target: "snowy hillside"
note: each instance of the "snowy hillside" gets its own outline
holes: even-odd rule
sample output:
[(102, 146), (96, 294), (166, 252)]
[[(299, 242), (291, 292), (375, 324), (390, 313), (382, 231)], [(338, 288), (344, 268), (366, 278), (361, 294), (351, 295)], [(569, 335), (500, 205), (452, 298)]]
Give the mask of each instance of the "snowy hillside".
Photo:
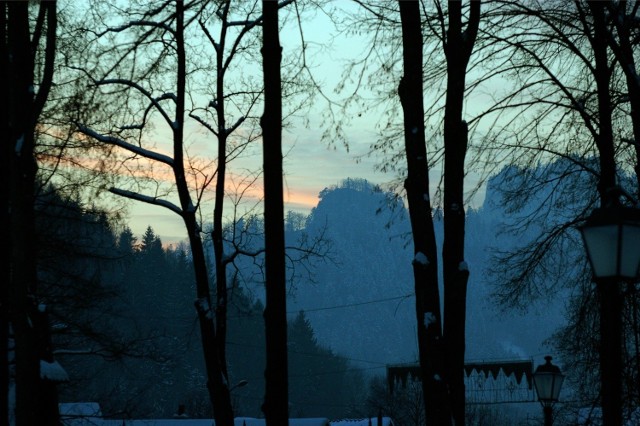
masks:
[[(413, 257), (408, 213), (397, 199), (362, 180), (350, 179), (333, 188), (325, 189), (320, 195), (320, 201), (307, 221), (306, 231), (312, 234), (326, 227), (326, 237), (332, 240), (336, 263), (320, 263), (315, 271), (314, 282), (298, 282), (296, 294), (289, 301), (289, 312), (305, 310), (320, 342), (329, 346), (336, 352), (362, 362), (363, 367), (369, 367), (376, 373), (376, 367), (388, 363), (412, 362), (416, 360), (415, 320), (411, 261)], [(527, 313), (501, 312), (495, 307), (491, 294), (493, 289), (486, 273), (490, 255), (489, 247), (499, 244), (503, 250), (516, 242), (504, 236), (498, 237), (498, 230), (507, 213), (497, 207), (496, 194), (488, 193), (483, 208), (468, 212), (466, 260), (470, 268), (467, 321), (467, 359), (538, 358), (548, 350), (542, 344), (562, 321), (561, 303), (536, 307)], [(442, 222), (436, 220), (438, 244), (441, 249)]]

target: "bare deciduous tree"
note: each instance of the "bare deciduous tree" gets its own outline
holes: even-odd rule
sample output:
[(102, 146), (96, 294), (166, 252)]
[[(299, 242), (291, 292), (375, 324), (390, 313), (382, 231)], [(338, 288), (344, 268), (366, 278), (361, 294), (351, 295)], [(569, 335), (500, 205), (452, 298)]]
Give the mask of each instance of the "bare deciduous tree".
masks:
[(413, 267), (416, 298), (416, 315), (418, 338), (419, 360), (422, 372), (423, 394), (425, 406), (425, 419), (427, 424), (448, 425), (451, 421), (451, 406), (445, 377), (445, 347), (442, 337), (440, 301), (438, 278), (437, 249), (429, 192), (429, 182), (424, 124), (422, 60), (423, 37), (421, 27), (419, 2), (399, 1), (403, 34), (403, 54), (404, 72), (398, 90), (404, 113), (405, 152), (407, 164), (407, 176), (405, 182), (414, 247)]
[[(187, 168), (185, 133), (188, 111), (186, 103), (188, 95), (187, 43), (185, 38), (190, 25), (200, 14), (205, 4), (198, 2), (187, 5), (181, 1), (175, 1), (172, 9), (170, 3), (138, 12), (130, 11), (130, 16), (141, 16), (118, 27), (110, 27), (101, 35), (115, 34), (116, 38), (128, 30), (139, 30), (120, 53), (112, 46), (113, 52), (119, 56), (116, 62), (108, 65), (102, 76), (91, 77), (97, 88), (111, 88), (115, 93), (126, 92), (125, 105), (140, 106), (138, 111), (132, 110), (133, 123), (126, 123), (115, 131), (107, 129), (103, 132), (78, 122), (79, 131), (101, 143), (128, 151), (134, 160), (142, 158), (170, 169), (178, 201), (178, 205), (160, 194), (148, 195), (136, 190), (111, 187), (113, 193), (139, 201), (167, 208), (180, 216), (185, 224), (194, 266), (197, 298), (195, 304), (198, 317), (210, 399), (216, 421), (223, 425), (233, 424), (233, 418), (224, 353), (224, 331), (226, 318), (220, 323), (223, 332), (218, 334), (216, 312), (220, 309), (223, 313), (226, 299), (220, 298), (215, 305), (212, 303), (208, 272), (201, 231), (201, 224), (198, 219), (201, 197), (210, 179), (205, 176), (205, 182), (193, 194), (190, 179), (190, 172), (201, 173)], [(171, 156), (143, 145), (144, 133), (152, 115), (157, 115), (163, 124), (168, 126), (171, 140)], [(145, 55), (137, 50), (149, 47), (159, 40), (164, 40), (157, 51), (145, 52), (157, 54), (158, 59), (147, 63), (143, 60), (137, 65), (137, 54)], [(175, 72), (167, 76), (173, 80), (165, 92), (154, 93), (153, 82), (162, 85), (165, 74), (155, 72), (166, 66)], [(127, 138), (135, 137), (137, 131), (138, 142), (129, 142)], [(125, 65), (134, 57), (131, 68)], [(221, 129), (227, 131), (223, 122)]]
[(288, 399), (288, 377), (285, 255), (282, 150), (282, 106), (281, 67), (282, 49), (279, 38), (278, 15), (278, 3), (274, 0), (262, 0), (262, 7), (264, 16), (262, 48), (265, 96), (264, 111), (261, 121), (263, 132), (263, 157), (264, 191), (266, 294), (265, 313), (266, 363), (265, 376), (266, 382), (265, 397), (263, 408), (267, 425), (272, 426), (287, 425), (289, 416)]
[(9, 380), (8, 371), (8, 336), (9, 324), (14, 334), (15, 348), (15, 421), (18, 426), (38, 424), (47, 425), (57, 424), (57, 412), (47, 412), (46, 400), (52, 395), (47, 395), (40, 384), (41, 379), (39, 346), (41, 334), (48, 325), (38, 322), (38, 286), (35, 239), (35, 196), (37, 169), (35, 141), (37, 124), (52, 86), (56, 45), (57, 7), (56, 1), (42, 2), (34, 13), (31, 3), (4, 1), (0, 3), (0, 67), (2, 71), (2, 91), (5, 97), (0, 118), (0, 129), (4, 138), (2, 171), (6, 189), (2, 198), (7, 203), (3, 211), (3, 235), (10, 244), (9, 262), (3, 264), (3, 275), (6, 279), (0, 302), (3, 310), (0, 337), (2, 341), (2, 385), (0, 409), (3, 424), (7, 424), (11, 415), (8, 403)]

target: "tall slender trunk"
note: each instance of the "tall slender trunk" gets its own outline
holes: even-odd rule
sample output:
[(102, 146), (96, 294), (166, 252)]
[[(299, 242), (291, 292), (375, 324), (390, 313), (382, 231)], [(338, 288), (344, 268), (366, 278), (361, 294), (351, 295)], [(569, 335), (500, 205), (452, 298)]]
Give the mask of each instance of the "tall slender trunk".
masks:
[(609, 68), (609, 61), (607, 43), (607, 31), (604, 14), (604, 2), (589, 0), (589, 4), (594, 18), (594, 31), (591, 41), (595, 59), (595, 76), (598, 100), (599, 131), (595, 141), (599, 152), (600, 168), (599, 191), (604, 205), (612, 201), (610, 198), (613, 194), (609, 191), (617, 185), (612, 116), (612, 107), (610, 89), (611, 72)]
[(462, 30), (462, 1), (448, 1), (449, 23), (444, 49), (447, 62), (447, 86), (444, 123), (444, 142), (445, 156), (444, 179), (444, 230), (443, 253), (444, 317), (443, 331), (446, 348), (446, 375), (451, 397), (452, 415), (456, 426), (465, 425), (465, 394), (464, 373), (466, 300), (469, 271), (464, 260), (465, 223), (464, 194), (465, 157), (468, 143), (468, 133), (467, 124), (463, 120), (463, 105), (465, 94), (466, 71), (478, 30), (480, 15), (480, 0), (470, 3), (470, 14), (466, 29)]
[(226, 356), (227, 314), (228, 297), (227, 292), (227, 281), (223, 234), (223, 212), (225, 196), (225, 190), (227, 159), (227, 143), (228, 135), (226, 127), (224, 77), (225, 72), (224, 63), (224, 52), (226, 44), (228, 14), (231, 2), (227, 1), (224, 5), (221, 18), (222, 24), (219, 42), (220, 49), (216, 53), (216, 103), (215, 107), (217, 118), (217, 170), (213, 219), (212, 242), (214, 250), (215, 273), (216, 279), (216, 328), (218, 344), (218, 356), (224, 377), (228, 382), (228, 376)]
[(407, 1), (399, 0), (400, 14), (402, 25), (404, 75), (401, 80), (398, 91), (403, 110), (405, 147), (407, 164), (407, 177), (405, 181), (414, 246), (413, 268), (416, 299), (416, 312), (419, 358), (422, 375), (422, 382), (426, 424), (444, 426), (451, 424), (451, 417), (448, 390), (445, 382), (444, 359), (444, 347), (442, 337), (440, 299), (438, 284), (437, 251), (433, 221), (429, 196), (429, 183), (424, 124), (423, 85), (422, 71), (423, 49), (419, 2), (415, 1)]
[(282, 100), (280, 68), (282, 55), (278, 29), (278, 2), (274, 0), (263, 0), (263, 44), (262, 49), (265, 89), (264, 104), (264, 113), (260, 120), (263, 133), (264, 212), (265, 228), (266, 305), (264, 313), (266, 333), (266, 368), (265, 373), (266, 385), (263, 411), (268, 426), (284, 426), (288, 424), (288, 368), (287, 345), (286, 296), (284, 225), (282, 139)]
[(30, 39), (29, 6), (28, 2), (8, 2), (2, 10), (7, 13), (6, 37), (8, 60), (8, 89), (6, 94), (9, 108), (8, 131), (5, 135), (9, 153), (9, 223), (4, 225), (10, 228), (11, 264), (11, 273), (8, 292), (9, 319), (15, 336), (15, 410), (17, 426), (28, 426), (40, 423), (34, 407), (38, 407), (40, 395), (40, 371), (37, 332), (32, 325), (37, 310), (36, 303), (37, 277), (36, 266), (34, 204), (37, 165), (34, 156), (34, 133), (36, 120), (34, 105), (34, 52)]
[(215, 327), (214, 316), (214, 308), (211, 303), (210, 288), (205, 256), (194, 206), (191, 199), (184, 168), (184, 157), (183, 153), (186, 79), (186, 59), (184, 33), (184, 1), (176, 0), (176, 26), (177, 88), (175, 125), (173, 126), (174, 170), (174, 176), (182, 210), (182, 214), (189, 240), (192, 255), (195, 274), (197, 299), (195, 304), (198, 317), (210, 399), (216, 424), (222, 426), (233, 426), (233, 413), (228, 385), (224, 374), (226, 367), (220, 358), (219, 342)]
[(33, 95), (33, 65), (29, 35), (28, 4), (21, 2), (9, 2), (7, 24), (10, 61), (9, 68), (11, 85), (9, 89), (9, 97), (11, 105), (9, 131), (7, 142), (12, 150), (10, 158), (10, 183), (11, 245), (12, 249), (11, 264), (12, 273), (9, 300), (10, 319), (15, 337), (15, 359), (16, 425), (34, 425), (37, 421), (33, 407), (37, 406), (39, 385), (39, 362), (37, 354), (37, 343), (35, 331), (29, 324), (35, 311), (36, 269), (34, 248), (30, 245), (34, 240), (33, 221), (35, 166), (33, 156), (33, 133), (29, 131), (31, 127)]
[(635, 21), (635, 16), (628, 16), (626, 11), (627, 7), (627, 0), (621, 0), (616, 4), (608, 0), (607, 5), (612, 13), (613, 17), (612, 21), (615, 26), (617, 34), (618, 45), (616, 46), (613, 36), (606, 38), (610, 41), (611, 45), (617, 47), (613, 50), (619, 61), (626, 80), (630, 106), (630, 113), (634, 138), (634, 146), (636, 157), (635, 171), (637, 186), (636, 198), (640, 200), (640, 82), (638, 75), (635, 61), (634, 50), (631, 40), (631, 29)]
[[(617, 202), (616, 195), (611, 190), (616, 187), (616, 170), (612, 118), (612, 107), (610, 89), (611, 73), (609, 63), (607, 39), (608, 33), (605, 18), (605, 2), (589, 0), (588, 4), (593, 16), (593, 33), (590, 39), (595, 59), (595, 76), (598, 100), (598, 116), (599, 126), (596, 144), (600, 157), (600, 174), (598, 186), (602, 206), (607, 206)], [(604, 282), (600, 281), (596, 283), (600, 299), (600, 362), (602, 418), (604, 426), (617, 426), (622, 424), (622, 379), (621, 314), (620, 310), (622, 305), (620, 282)]]
[[(12, 283), (10, 269), (10, 257), (2, 256), (0, 266), (4, 284), (0, 288), (0, 426), (9, 426), (9, 408), (8, 404), (9, 392), (9, 359), (8, 354), (9, 348), (8, 344), (9, 334), (9, 315), (8, 308), (9, 288)], [(0, 154), (0, 178), (2, 182), (10, 183), (10, 160), (12, 153), (9, 135), (10, 130), (9, 117), (9, 102), (0, 102), (0, 135), (5, 135), (2, 140), (2, 150)], [(8, 2), (2, 1), (0, 5), (0, 93), (6, 96), (9, 90), (9, 67), (6, 23)], [(9, 192), (10, 184), (0, 185), (0, 239), (11, 244), (10, 235)]]

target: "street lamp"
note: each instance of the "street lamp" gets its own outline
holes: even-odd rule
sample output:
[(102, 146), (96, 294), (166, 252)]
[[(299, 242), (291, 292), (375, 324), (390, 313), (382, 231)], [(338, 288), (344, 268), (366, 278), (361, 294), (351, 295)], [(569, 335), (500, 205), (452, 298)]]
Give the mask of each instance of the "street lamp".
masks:
[(580, 228), (600, 300), (600, 359), (601, 397), (603, 426), (622, 426), (622, 360), (621, 313), (623, 302), (619, 282), (636, 282), (640, 274), (640, 209), (622, 206), (616, 198), (613, 203), (604, 207), (595, 209)]
[(533, 380), (538, 398), (543, 407), (544, 417), (544, 426), (552, 426), (553, 421), (552, 412), (552, 407), (558, 400), (561, 388), (565, 377), (561, 372), (559, 367), (551, 363), (552, 356), (545, 356), (545, 364), (538, 366), (533, 375)]
[(593, 270), (594, 279), (614, 279), (618, 281), (635, 281), (640, 273), (640, 209), (628, 207), (617, 204), (609, 207), (595, 209), (584, 225), (580, 228), (587, 252), (588, 258)]

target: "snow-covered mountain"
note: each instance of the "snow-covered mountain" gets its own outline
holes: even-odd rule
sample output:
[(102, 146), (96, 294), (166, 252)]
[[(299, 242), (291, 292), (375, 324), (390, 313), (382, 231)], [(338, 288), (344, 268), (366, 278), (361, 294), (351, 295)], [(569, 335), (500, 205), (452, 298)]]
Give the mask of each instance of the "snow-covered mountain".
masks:
[[(305, 310), (319, 341), (338, 353), (358, 361), (364, 367), (370, 367), (374, 372), (386, 363), (414, 362), (417, 358), (412, 268), (413, 251), (408, 213), (399, 199), (363, 180), (349, 179), (320, 193), (320, 201), (307, 220), (305, 231), (313, 235), (324, 230), (326, 238), (332, 241), (334, 262), (318, 262), (314, 271), (313, 281), (299, 282), (288, 303), (289, 312)], [(528, 236), (510, 237), (498, 234), (501, 225), (509, 214), (498, 206), (495, 182), (489, 185), (484, 205), (479, 210), (467, 212), (466, 244), (466, 259), (470, 269), (467, 318), (467, 360), (492, 360), (508, 358), (540, 359), (548, 350), (543, 343), (562, 322), (562, 301), (533, 306), (526, 312), (501, 312), (490, 295), (494, 289), (487, 273), (490, 259), (490, 248), (498, 244), (503, 250)], [(436, 234), (440, 250), (442, 239), (442, 222), (436, 219)]]

